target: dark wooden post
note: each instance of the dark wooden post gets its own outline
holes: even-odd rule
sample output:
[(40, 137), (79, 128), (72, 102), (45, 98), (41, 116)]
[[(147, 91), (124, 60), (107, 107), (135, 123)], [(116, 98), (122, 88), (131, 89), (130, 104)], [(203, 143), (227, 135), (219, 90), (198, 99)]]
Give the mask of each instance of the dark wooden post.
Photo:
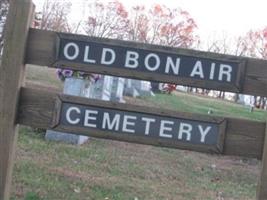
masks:
[(267, 198), (267, 124), (266, 122), (265, 135), (263, 150), (261, 172), (258, 185), (257, 192), (257, 200), (266, 200)]
[(34, 11), (34, 6), (31, 0), (10, 0), (10, 4), (9, 11), (6, 23), (3, 54), (2, 57), (2, 62), (0, 68), (0, 199), (5, 200), (9, 199), (13, 161), (14, 154), (15, 150), (18, 127), (16, 124), (16, 118), (20, 89), (23, 84), (25, 67), (24, 64), (24, 58), (28, 31), (31, 24)]

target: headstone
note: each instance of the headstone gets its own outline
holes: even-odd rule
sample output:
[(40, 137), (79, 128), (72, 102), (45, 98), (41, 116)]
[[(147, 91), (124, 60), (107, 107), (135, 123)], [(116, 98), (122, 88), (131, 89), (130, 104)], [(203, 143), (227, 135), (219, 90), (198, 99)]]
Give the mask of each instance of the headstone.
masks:
[[(65, 80), (63, 92), (65, 94), (90, 98), (91, 94), (90, 87), (91, 85), (90, 80), (86, 80), (77, 78), (66, 78)], [(88, 137), (86, 136), (79, 135), (67, 133), (60, 132), (52, 130), (47, 130), (46, 133), (45, 138), (46, 140), (61, 141), (68, 143), (75, 144), (80, 144), (78, 145), (85, 143), (88, 139)]]
[(100, 78), (95, 83), (90, 86), (90, 98), (96, 99), (109, 101), (111, 97), (111, 93), (112, 83), (113, 77), (111, 76), (100, 76)]
[(148, 81), (142, 81), (144, 80), (140, 81), (140, 92), (141, 96), (149, 96), (153, 95), (153, 93), (151, 89), (151, 83)]
[(255, 100), (254, 96), (248, 95), (244, 95), (244, 99), (245, 105), (251, 106), (254, 107)]
[(113, 77), (111, 76), (104, 76), (103, 83), (102, 82), (101, 100), (110, 101), (111, 97), (111, 93), (112, 87)]
[(125, 93), (126, 95), (135, 97), (140, 96), (154, 96), (154, 94), (151, 89), (151, 83), (149, 81), (137, 80), (131, 79), (127, 79), (126, 87), (125, 89)]
[(113, 77), (112, 90), (111, 97), (111, 101), (117, 101), (115, 102), (125, 103), (125, 99), (124, 101), (123, 96), (124, 88), (125, 78), (117, 77)]
[(245, 98), (246, 97), (242, 94), (236, 94), (238, 95), (238, 99), (237, 103), (244, 105), (246, 105)]
[(175, 88), (178, 90), (183, 92), (187, 92), (188, 87), (179, 85)]
[(137, 97), (140, 96), (139, 92), (137, 91), (135, 87), (134, 87), (132, 82), (135, 80), (131, 79), (126, 79), (125, 83), (124, 94), (124, 95), (133, 97)]
[(254, 96), (248, 95), (239, 94), (238, 104), (239, 103), (243, 105), (248, 106), (249, 110), (249, 112), (253, 112), (254, 108), (255, 99)]
[[(113, 78), (112, 76), (100, 76), (100, 78), (95, 83), (89, 80), (80, 79), (74, 78), (67, 78), (65, 81), (63, 92), (65, 94), (84, 97), (88, 98), (99, 99), (107, 101), (111, 101), (111, 93)], [(64, 133), (56, 131), (51, 130), (47, 130), (45, 138), (48, 140), (58, 141), (62, 141), (68, 143), (74, 144), (78, 144), (79, 145), (84, 143), (88, 140), (88, 136), (76, 135), (77, 134)]]

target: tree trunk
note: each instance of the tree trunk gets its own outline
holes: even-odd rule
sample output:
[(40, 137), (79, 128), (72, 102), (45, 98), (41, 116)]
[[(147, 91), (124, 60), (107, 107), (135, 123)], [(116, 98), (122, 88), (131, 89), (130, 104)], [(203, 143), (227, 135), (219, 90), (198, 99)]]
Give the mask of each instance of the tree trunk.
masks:
[(219, 91), (219, 98), (224, 99), (225, 95), (225, 92), (221, 91)]
[(160, 92), (159, 87), (159, 83), (157, 82), (152, 82), (151, 80), (151, 87), (152, 91), (156, 93)]
[(237, 103), (239, 99), (239, 94), (237, 93), (235, 93), (234, 98), (234, 102)]
[(257, 107), (257, 96), (254, 96), (254, 107)]
[(266, 98), (262, 97), (260, 97), (260, 108), (263, 109), (265, 108), (266, 102)]

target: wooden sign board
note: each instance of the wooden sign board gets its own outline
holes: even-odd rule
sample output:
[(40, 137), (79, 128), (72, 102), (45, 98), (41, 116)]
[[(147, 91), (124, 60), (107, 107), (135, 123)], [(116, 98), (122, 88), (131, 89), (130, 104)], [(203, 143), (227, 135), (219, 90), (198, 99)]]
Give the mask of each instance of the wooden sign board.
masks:
[(222, 153), (224, 140), (226, 120), (222, 118), (215, 118), (190, 116), (182, 113), (169, 114), (165, 110), (164, 114), (151, 113), (150, 108), (148, 111), (132, 109), (123, 109), (120, 104), (111, 104), (106, 102), (85, 100), (82, 98), (61, 95), (57, 102), (54, 114), (52, 128), (58, 128), (77, 133), (89, 133), (93, 132), (97, 133), (101, 132), (110, 138), (122, 140), (126, 137), (132, 138), (138, 143), (152, 144), (156, 142), (161, 142), (162, 146), (166, 146), (207, 152)]
[(239, 57), (198, 51), (174, 48), (133, 42), (90, 37), (79, 35), (31, 30), (28, 42), (29, 46), (26, 63), (71, 69), (81, 71), (125, 77), (183, 85), (234, 92), (241, 92), (244, 79), (245, 67), (246, 60)]
[[(42, 89), (38, 85), (38, 88), (21, 88), (20, 104), (18, 112), (17, 123), (24, 125), (38, 128), (49, 129), (54, 128), (55, 130), (69, 132), (86, 135), (94, 137), (110, 139), (137, 143), (148, 144), (163, 147), (167, 147), (188, 149), (196, 151), (208, 151), (207, 149), (203, 150), (198, 144), (191, 144), (185, 141), (179, 142), (177, 131), (173, 141), (172, 138), (152, 137), (145, 135), (145, 127), (146, 121), (142, 120), (143, 125), (142, 132), (128, 133), (120, 133), (123, 127), (119, 127), (118, 131), (103, 130), (92, 127), (82, 126), (84, 120), (80, 114), (81, 124), (68, 125), (64, 125), (60, 123), (61, 108), (63, 103), (85, 106), (84, 109), (88, 107), (105, 109), (112, 112), (120, 112), (127, 113), (127, 115), (139, 113), (141, 117), (145, 115), (162, 119), (172, 119), (178, 123), (182, 119), (196, 122), (211, 124), (219, 128), (219, 132), (222, 132), (221, 136), (223, 143), (223, 151), (218, 153), (236, 156), (251, 157), (261, 159), (263, 146), (265, 127), (265, 122), (252, 121), (241, 119), (215, 117), (211, 115), (201, 115), (194, 113), (186, 113), (152, 107), (148, 107), (110, 102), (87, 99), (71, 96), (59, 96), (57, 91)], [(163, 122), (165, 127), (171, 127), (177, 130), (173, 125)], [(74, 121), (75, 110), (72, 110), (70, 118)], [(125, 118), (126, 122), (130, 121), (138, 122), (138, 120), (132, 120)], [(152, 133), (152, 136), (160, 135), (157, 129), (157, 134)], [(124, 120), (123, 115), (121, 115), (120, 120)], [(110, 122), (114, 119), (109, 116)], [(99, 117), (99, 115), (93, 115), (93, 117)], [(225, 132), (223, 126), (226, 126)], [(166, 130), (168, 135), (170, 131)], [(98, 127), (102, 127), (100, 123)], [(122, 126), (122, 121), (119, 125)], [(131, 125), (129, 128), (133, 128)], [(220, 141), (218, 144), (222, 144)]]
[(125, 43), (122, 41), (109, 41), (81, 36), (77, 37), (71, 35), (59, 34), (56, 61), (53, 66), (60, 67), (67, 67), (72, 66), (74, 70), (76, 66), (83, 66), (84, 71), (96, 71), (89, 68), (94, 67), (101, 67), (106, 70), (106, 73), (112, 75), (112, 69), (125, 71), (126, 76), (134, 71), (135, 73), (139, 74), (138, 78), (142, 78), (145, 74), (145, 79), (160, 80), (162, 75), (169, 78), (168, 82), (186, 85), (193, 85), (201, 87), (226, 90), (236, 92), (240, 92), (241, 86), (241, 75), (244, 70), (244, 63), (239, 60), (214, 59), (195, 55), (189, 55), (177, 52), (173, 49), (168, 51), (148, 45), (142, 45), (140, 48), (137, 44), (129, 43)]

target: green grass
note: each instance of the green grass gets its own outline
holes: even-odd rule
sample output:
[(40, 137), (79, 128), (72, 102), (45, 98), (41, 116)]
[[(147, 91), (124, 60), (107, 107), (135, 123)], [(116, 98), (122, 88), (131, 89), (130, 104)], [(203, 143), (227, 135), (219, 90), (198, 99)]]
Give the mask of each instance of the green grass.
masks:
[[(44, 140), (44, 134), (27, 127), (21, 127), (18, 140), (17, 151), (12, 182), (12, 200), (143, 200), (206, 200), (225, 199), (250, 200), (255, 199), (259, 167), (259, 161), (233, 157), (214, 155), (164, 148), (90, 138), (90, 142), (80, 146), (71, 145), (57, 142), (48, 142)], [(140, 99), (126, 99), (133, 103), (171, 109), (173, 110), (206, 114), (209, 109), (213, 109), (213, 115), (245, 118), (262, 121), (266, 119), (266, 111), (256, 110), (252, 114), (246, 107), (230, 102), (182, 93), (175, 93), (175, 95), (158, 94), (154, 97), (148, 97)], [(55, 77), (55, 70), (30, 66), (27, 71), (28, 82), (53, 86), (62, 87), (62, 83)]]
[(107, 199), (117, 200), (156, 199), (154, 200), (177, 199), (185, 200), (192, 199), (214, 199), (219, 195), (227, 199), (254, 199), (258, 174), (258, 164), (252, 165), (237, 158), (203, 154), (199, 153), (142, 145), (118, 142), (107, 140), (91, 139), (90, 142), (80, 146), (76, 146), (62, 143), (45, 141), (43, 134), (34, 132), (31, 128), (23, 127), (20, 130), (16, 160), (13, 175), (13, 183), (12, 200), (54, 200)]
[(63, 83), (58, 79), (56, 74), (56, 70), (52, 68), (43, 67), (31, 65), (27, 65), (26, 68), (26, 80), (31, 83), (39, 85), (50, 86), (60, 88), (62, 88)]
[(158, 94), (154, 97), (145, 97), (144, 99), (153, 105), (162, 108), (166, 108), (178, 111), (205, 114), (207, 114), (210, 109), (213, 111), (212, 115), (217, 116), (232, 117), (237, 118), (241, 118), (260, 121), (267, 121), (267, 112), (263, 110), (256, 109), (252, 112), (249, 111), (249, 107), (232, 102), (214, 98), (210, 98), (203, 96), (198, 96), (190, 94), (179, 92), (175, 92), (175, 94), (171, 95), (162, 94)]

